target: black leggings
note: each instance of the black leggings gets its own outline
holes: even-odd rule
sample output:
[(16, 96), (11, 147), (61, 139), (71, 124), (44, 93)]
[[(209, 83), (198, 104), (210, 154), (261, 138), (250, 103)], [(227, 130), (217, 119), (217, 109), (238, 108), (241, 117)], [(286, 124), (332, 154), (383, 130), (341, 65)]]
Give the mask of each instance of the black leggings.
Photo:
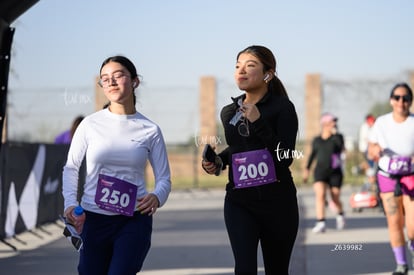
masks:
[(292, 251), (297, 234), (299, 217), (296, 196), (293, 196), (290, 201), (286, 202), (286, 198), (262, 201), (236, 202), (226, 198), (224, 208), (224, 214), (226, 226), (232, 248), (235, 261), (235, 275), (257, 275), (257, 252), (259, 240), (261, 245), (265, 270), (265, 275), (279, 275), (288, 274), (289, 264)]

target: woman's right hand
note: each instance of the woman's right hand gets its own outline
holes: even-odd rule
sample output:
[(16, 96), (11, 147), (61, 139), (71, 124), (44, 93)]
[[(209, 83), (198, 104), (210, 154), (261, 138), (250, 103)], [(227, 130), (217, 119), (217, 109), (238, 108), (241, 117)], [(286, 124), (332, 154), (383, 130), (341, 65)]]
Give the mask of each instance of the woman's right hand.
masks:
[(72, 213), (73, 213), (75, 206), (69, 206), (64, 212), (64, 216), (69, 223), (73, 224), (74, 222)]
[(382, 149), (380, 145), (376, 143), (369, 143), (368, 148), (368, 158), (376, 162), (378, 161), (381, 156), (382, 152)]
[(85, 222), (85, 213), (79, 216), (77, 216), (74, 214), (75, 208), (77, 206), (69, 206), (64, 212), (64, 216), (66, 217), (66, 221), (75, 227), (75, 228), (79, 235), (80, 234), (81, 234), (84, 222)]
[(202, 168), (209, 174), (215, 174), (217, 170), (217, 167), (215, 163), (214, 162), (210, 162), (203, 160), (202, 161)]
[(309, 174), (310, 174), (309, 169), (305, 169), (303, 172), (303, 183), (307, 183), (308, 182)]

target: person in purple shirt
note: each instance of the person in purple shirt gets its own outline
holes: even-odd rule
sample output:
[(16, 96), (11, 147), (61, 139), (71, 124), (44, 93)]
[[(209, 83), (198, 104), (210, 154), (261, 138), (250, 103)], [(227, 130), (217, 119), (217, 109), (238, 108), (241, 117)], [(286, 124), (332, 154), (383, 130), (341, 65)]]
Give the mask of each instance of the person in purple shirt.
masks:
[(84, 117), (80, 115), (75, 118), (72, 124), (71, 128), (59, 134), (55, 139), (55, 144), (70, 144), (74, 133), (76, 130), (76, 129)]

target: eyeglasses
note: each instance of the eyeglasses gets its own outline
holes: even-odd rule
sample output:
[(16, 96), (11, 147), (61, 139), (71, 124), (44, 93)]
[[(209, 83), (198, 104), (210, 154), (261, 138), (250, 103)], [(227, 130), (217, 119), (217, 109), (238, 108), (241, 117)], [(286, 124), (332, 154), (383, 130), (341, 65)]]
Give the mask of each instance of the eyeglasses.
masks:
[(241, 136), (246, 137), (248, 137), (250, 134), (249, 127), (249, 123), (247, 118), (243, 117), (241, 120), (241, 122), (238, 127), (238, 132)]
[(113, 76), (108, 76), (106, 75), (100, 78), (100, 79), (97, 84), (103, 88), (107, 88), (109, 87), (115, 82), (116, 84), (121, 83), (125, 80), (126, 77), (130, 77), (123, 72), (117, 72), (112, 75)]
[(399, 101), (400, 99), (401, 98), (403, 102), (410, 102), (412, 100), (410, 96), (408, 95), (400, 96), (402, 95), (393, 95), (390, 97), (396, 101)]

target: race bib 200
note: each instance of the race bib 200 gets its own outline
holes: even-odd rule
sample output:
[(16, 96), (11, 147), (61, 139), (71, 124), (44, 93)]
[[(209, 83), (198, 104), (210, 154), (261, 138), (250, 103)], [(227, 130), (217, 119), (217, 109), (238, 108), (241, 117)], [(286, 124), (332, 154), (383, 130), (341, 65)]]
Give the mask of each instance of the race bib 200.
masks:
[(233, 177), (235, 188), (243, 188), (262, 185), (274, 182), (277, 180), (276, 175), (273, 159), (269, 151), (265, 149), (258, 150), (238, 153), (232, 155), (232, 165)]

